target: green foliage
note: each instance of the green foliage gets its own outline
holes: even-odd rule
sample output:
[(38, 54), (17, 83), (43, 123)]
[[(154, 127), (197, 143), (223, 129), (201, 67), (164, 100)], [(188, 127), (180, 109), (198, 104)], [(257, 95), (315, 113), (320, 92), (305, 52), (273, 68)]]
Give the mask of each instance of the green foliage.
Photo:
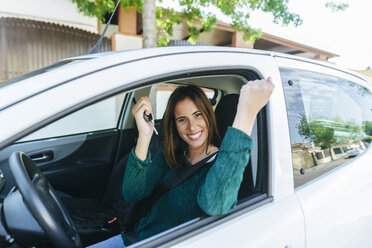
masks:
[(344, 123), (343, 119), (339, 116), (335, 116), (332, 120), (337, 123), (342, 124)]
[[(302, 114), (300, 117), (300, 121), (297, 125), (298, 131), (301, 136), (309, 140), (319, 146), (323, 149), (328, 148), (334, 143), (342, 144), (347, 143), (352, 139), (353, 141), (360, 140), (366, 135), (368, 136), (372, 136), (372, 121), (364, 121), (361, 126), (357, 125), (354, 121), (345, 122), (341, 117), (337, 116), (333, 117), (331, 121), (327, 121), (327, 118), (323, 117), (316, 117), (312, 116), (308, 122), (306, 116)], [(335, 132), (338, 132), (338, 135), (335, 135)]]
[(336, 142), (336, 140), (334, 137), (335, 130), (332, 128), (328, 127), (323, 123), (319, 121), (312, 121), (308, 123), (307, 119), (305, 115), (301, 115), (300, 119), (300, 123), (297, 125), (298, 131), (299, 129), (299, 134), (305, 138), (310, 139), (310, 141), (315, 143), (316, 145), (321, 147), (321, 149), (325, 149), (330, 148), (332, 144)]
[(94, 16), (98, 18), (101, 22), (105, 21), (104, 15), (107, 13), (112, 13), (115, 7), (115, 2), (112, 0), (88, 1), (90, 0), (71, 0), (72, 2), (76, 3), (77, 6), (80, 12), (81, 12), (85, 15), (93, 17)]
[(324, 5), (328, 8), (333, 12), (342, 11), (346, 10), (349, 6), (349, 4), (345, 3), (338, 3), (332, 2), (328, 2)]
[[(273, 14), (273, 21), (278, 24), (287, 25), (292, 23), (296, 26), (301, 25), (302, 21), (298, 14), (291, 13), (287, 6), (288, 0), (179, 0), (178, 3), (181, 8), (179, 12), (172, 9), (169, 10), (162, 7), (157, 7), (156, 12), (157, 22), (156, 20), (157, 29), (160, 35), (158, 45), (165, 45), (169, 42), (169, 38), (173, 33), (173, 26), (187, 20), (189, 34), (188, 41), (194, 44), (198, 39), (201, 32), (210, 32), (217, 23), (216, 15), (209, 11), (212, 8), (218, 9), (223, 14), (231, 19), (231, 26), (240, 32), (243, 32), (243, 39), (248, 42), (253, 42), (261, 36), (262, 32), (251, 27), (248, 22), (250, 16), (253, 11), (261, 11)], [(104, 15), (112, 12), (115, 6), (115, 0), (70, 0), (77, 4), (79, 10), (87, 16), (96, 16), (101, 22), (105, 21)], [(139, 12), (142, 12), (143, 4), (141, 0), (120, 0), (120, 3), (126, 8), (131, 6), (135, 6)], [(163, 0), (155, 0), (159, 4)]]
[(364, 142), (371, 143), (372, 139), (372, 137), (365, 137), (363, 140)]
[(325, 127), (324, 124), (314, 121), (309, 123), (310, 137), (313, 141), (316, 144), (320, 145), (322, 149), (326, 149), (331, 147), (331, 144), (335, 142), (334, 135), (334, 129), (333, 129), (329, 127)]
[[(71, 0), (72, 2), (76, 4), (80, 12), (81, 12), (85, 15), (92, 17), (97, 17), (101, 22), (105, 22), (105, 15), (113, 12), (115, 8), (117, 1), (113, 0)], [(128, 8), (132, 6), (135, 6), (139, 12), (142, 12), (142, 0), (120, 0), (120, 4), (125, 8)]]
[(372, 121), (364, 121), (363, 124), (363, 131), (364, 131), (366, 135), (371, 136), (372, 136)]
[(363, 86), (353, 83), (349, 83), (348, 86), (350, 87), (357, 88), (357, 94), (358, 94), (363, 97), (367, 96), (371, 96), (372, 93), (369, 90), (369, 89)]

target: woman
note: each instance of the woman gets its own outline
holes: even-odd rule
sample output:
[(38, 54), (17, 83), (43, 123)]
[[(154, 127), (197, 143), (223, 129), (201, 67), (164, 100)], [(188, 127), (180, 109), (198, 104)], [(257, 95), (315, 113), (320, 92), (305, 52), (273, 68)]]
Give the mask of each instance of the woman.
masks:
[[(191, 166), (211, 155), (218, 152), (218, 157), (215, 156), (192, 176), (157, 200), (152, 207), (150, 212), (138, 222), (135, 229), (139, 241), (204, 214), (213, 215), (218, 215), (230, 212), (236, 205), (238, 192), (242, 180), (245, 167), (248, 163), (250, 152), (253, 146), (253, 142), (250, 136), (257, 114), (267, 102), (274, 88), (270, 78), (266, 80), (258, 80), (247, 83), (241, 89), (237, 111), (233, 124), (228, 130), (220, 146), (220, 140), (217, 130), (213, 110), (207, 98), (201, 89), (195, 86), (178, 87), (172, 94), (169, 100), (165, 114), (164, 127), (164, 149), (151, 161), (151, 156), (148, 149), (153, 132), (152, 125), (144, 120), (143, 113), (152, 113), (152, 105), (147, 97), (142, 97), (132, 111), (136, 121), (139, 133), (137, 145), (132, 151), (127, 163), (123, 188), (124, 196), (127, 201), (137, 201), (149, 195), (156, 186), (174, 175), (178, 171)], [(122, 247), (131, 243), (123, 233), (122, 240), (119, 235), (91, 247)]]

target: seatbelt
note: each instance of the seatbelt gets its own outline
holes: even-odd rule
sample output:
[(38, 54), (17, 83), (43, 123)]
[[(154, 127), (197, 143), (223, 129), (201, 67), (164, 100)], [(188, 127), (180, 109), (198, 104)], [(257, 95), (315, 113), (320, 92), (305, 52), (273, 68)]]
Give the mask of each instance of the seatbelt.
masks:
[(195, 165), (191, 166), (184, 170), (179, 172), (174, 176), (168, 179), (162, 183), (155, 187), (151, 194), (143, 199), (132, 204), (128, 212), (128, 217), (125, 226), (125, 232), (129, 231), (134, 230), (134, 226), (140, 219), (148, 214), (151, 209), (153, 205), (160, 197), (164, 195), (172, 189), (179, 185), (196, 172), (204, 165), (213, 161), (217, 155), (218, 151), (217, 151), (195, 164)]

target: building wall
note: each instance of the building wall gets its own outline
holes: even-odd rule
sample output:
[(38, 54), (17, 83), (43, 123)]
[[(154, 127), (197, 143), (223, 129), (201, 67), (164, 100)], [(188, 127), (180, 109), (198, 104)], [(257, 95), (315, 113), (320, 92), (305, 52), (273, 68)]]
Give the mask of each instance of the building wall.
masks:
[(314, 166), (314, 162), (310, 153), (306, 150), (298, 150), (292, 152), (292, 156), (294, 168), (295, 170), (299, 170), (302, 168), (306, 169), (310, 168)]
[(78, 11), (76, 4), (69, 0), (16, 0), (0, 0), (0, 17), (14, 17), (18, 18), (35, 20), (56, 23), (66, 25), (77, 28), (92, 32), (97, 33), (97, 24), (98, 26), (97, 18), (89, 17), (85, 16)]
[[(63, 58), (74, 57), (87, 54), (99, 39), (99, 35), (82, 30), (52, 23), (14, 18), (6, 18), (2, 17), (0, 21), (0, 82), (19, 76), (26, 73), (49, 65)], [(111, 51), (111, 41), (105, 38), (103, 41), (99, 50), (100, 52)]]
[(371, 78), (372, 78), (372, 70), (370, 69), (366, 69), (368, 70), (358, 70), (360, 71), (357, 70), (356, 72), (363, 74)]

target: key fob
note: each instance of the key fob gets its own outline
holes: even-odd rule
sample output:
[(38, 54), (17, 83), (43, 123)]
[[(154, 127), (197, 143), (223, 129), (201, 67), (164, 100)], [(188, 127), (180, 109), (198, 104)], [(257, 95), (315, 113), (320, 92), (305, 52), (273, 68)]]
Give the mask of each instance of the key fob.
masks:
[(146, 116), (145, 111), (143, 115), (143, 116), (146, 122), (150, 122), (149, 123), (153, 129), (156, 135), (158, 135), (158, 132), (155, 127), (152, 121), (153, 119), (153, 117), (151, 113), (147, 115)]
[(143, 116), (146, 122), (148, 122), (152, 121), (153, 118), (151, 113), (150, 112), (147, 116), (144, 111)]

